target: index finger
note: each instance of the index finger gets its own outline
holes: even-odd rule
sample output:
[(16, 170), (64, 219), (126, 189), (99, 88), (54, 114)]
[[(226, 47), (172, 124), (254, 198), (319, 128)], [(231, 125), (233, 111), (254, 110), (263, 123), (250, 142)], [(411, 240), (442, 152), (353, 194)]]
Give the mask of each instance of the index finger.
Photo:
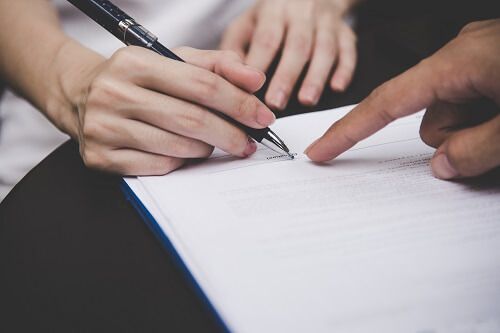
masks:
[[(136, 59), (132, 54), (127, 55), (128, 59), (123, 63), (131, 67), (132, 57), (140, 64), (141, 71), (134, 71), (131, 78), (134, 83), (144, 88), (203, 106), (209, 109), (221, 112), (247, 126), (255, 128), (265, 128), (274, 122), (276, 116), (258, 98), (234, 85), (220, 76), (208, 70), (189, 64), (165, 58), (154, 53), (136, 48), (134, 52), (140, 53), (140, 59)], [(156, 66), (149, 65), (156, 64)]]
[(425, 60), (401, 75), (389, 81), (373, 91), (369, 96), (348, 114), (330, 127), (327, 132), (307, 149), (306, 153), (311, 160), (319, 162), (331, 160), (352, 147), (360, 141), (375, 133), (396, 119), (418, 112), (434, 102), (437, 98), (437, 85), (441, 76), (433, 70), (433, 66), (429, 60)]

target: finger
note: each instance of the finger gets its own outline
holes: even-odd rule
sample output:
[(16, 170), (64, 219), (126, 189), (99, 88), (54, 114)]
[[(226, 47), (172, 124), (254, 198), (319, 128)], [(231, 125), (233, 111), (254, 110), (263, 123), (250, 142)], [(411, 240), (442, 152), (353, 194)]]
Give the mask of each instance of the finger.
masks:
[(309, 60), (312, 52), (313, 36), (313, 26), (311, 21), (306, 19), (300, 18), (291, 23), (288, 31), (282, 57), (275, 73), (271, 81), (266, 97), (267, 104), (278, 110), (283, 110), (286, 106), (295, 85), (306, 64)]
[(138, 121), (130, 119), (117, 119), (114, 117), (109, 117), (101, 116), (98, 122), (94, 122), (91, 128), (85, 128), (86, 139), (95, 141), (115, 149), (131, 149), (161, 155), (180, 158), (205, 158), (211, 155), (213, 151), (213, 147), (201, 141), (175, 134), (151, 125)]
[(348, 87), (352, 80), (356, 65), (357, 59), (356, 40), (356, 36), (352, 29), (346, 25), (344, 23), (339, 30), (338, 38), (339, 56), (337, 66), (331, 80), (331, 86), (334, 91), (342, 92)]
[(301, 88), (299, 92), (299, 100), (302, 104), (309, 105), (317, 105), (323, 91), (330, 72), (335, 62), (337, 51), (337, 40), (335, 34), (330, 32), (333, 31), (332, 22), (329, 20), (322, 24), (317, 30), (316, 40), (314, 48), (313, 55), (308, 71)]
[[(164, 58), (151, 52), (144, 52), (136, 49), (134, 52), (142, 54), (141, 60), (134, 59), (142, 64), (142, 70), (134, 73), (134, 75), (130, 80), (141, 87), (186, 100), (223, 113), (245, 125), (255, 128), (264, 128), (272, 124), (276, 119), (273, 113), (256, 97), (238, 88), (218, 75), (207, 70), (188, 64)], [(159, 66), (151, 66), (150, 63), (159, 64)]]
[(343, 118), (331, 126), (327, 132), (306, 150), (308, 157), (314, 161), (324, 161), (332, 159), (353, 146), (358, 142), (373, 134), (394, 120), (418, 111), (431, 104), (435, 100), (433, 78), (426, 65), (415, 67), (378, 88), (366, 99)]
[(414, 113), (431, 105), (438, 100), (445, 100), (452, 103), (457, 103), (481, 97), (488, 97), (500, 105), (500, 100), (494, 87), (498, 87), (498, 73), (490, 60), (485, 64), (479, 61), (475, 53), (466, 52), (475, 48), (466, 47), (471, 40), (455, 39), (439, 51), (414, 67), (378, 88), (354, 110), (334, 125), (319, 139), (305, 151), (313, 161), (325, 161), (333, 158), (350, 148), (358, 142), (379, 130), (395, 119)]
[(431, 162), (433, 172), (436, 177), (442, 179), (452, 179), (462, 177), (470, 177), (480, 175), (496, 167), (500, 166), (500, 139), (500, 114), (489, 121), (475, 127), (462, 130), (454, 134), (440, 146)]
[(86, 166), (95, 169), (130, 176), (144, 176), (165, 175), (181, 167), (185, 162), (185, 160), (177, 158), (158, 155), (130, 149), (111, 150), (97, 149), (90, 149), (82, 153), (82, 157)]
[(477, 21), (468, 23), (463, 27), (459, 33), (459, 35), (461, 35), (478, 31), (480, 31), (484, 28), (488, 27), (489, 26), (493, 26), (497, 23), (497, 19), (491, 19), (489, 20)]
[[(165, 131), (176, 134), (183, 137), (193, 139), (204, 142), (211, 146), (215, 146), (235, 156), (246, 157), (252, 155), (256, 150), (256, 145), (253, 141), (249, 141), (247, 134), (240, 129), (226, 121), (207, 109), (195, 104), (182, 100), (144, 89), (137, 89), (132, 93), (137, 99), (135, 103), (131, 103), (127, 106), (123, 106), (121, 110), (122, 116), (155, 126)], [(202, 150), (196, 153), (203, 153), (203, 147), (197, 147)], [(97, 123), (96, 119), (92, 123)], [(97, 132), (94, 136), (99, 136)], [(142, 140), (139, 136), (138, 140)]]
[(437, 102), (427, 108), (427, 109), (423, 118), (420, 129), (420, 136), (425, 143), (430, 146), (436, 148), (442, 144), (447, 138), (453, 134), (457, 127), (464, 124), (469, 117), (470, 110), (468, 110), (461, 105), (457, 104), (442, 102)]
[(498, 112), (495, 104), (483, 99), (471, 103), (461, 104), (450, 103), (439, 101), (427, 108), (420, 129), (420, 135), (423, 141), (430, 146), (436, 148), (457, 131), (466, 128), (475, 126), (493, 118)]
[(277, 2), (272, 4), (271, 2), (266, 5), (266, 10), (261, 10), (257, 20), (256, 25), (246, 60), (247, 64), (264, 72), (268, 70), (270, 65), (276, 56), (281, 45), (285, 34), (285, 23), (283, 11)]
[(199, 50), (186, 47), (176, 49), (176, 52), (181, 55), (185, 61), (196, 66), (204, 68), (221, 76), (238, 87), (250, 93), (254, 93), (262, 87), (266, 79), (265, 74), (261, 71), (245, 64), (242, 57), (235, 52), (231, 51), (221, 51)]
[(244, 58), (251, 39), (254, 31), (254, 19), (253, 17), (254, 11), (249, 11), (244, 14), (235, 20), (226, 30), (222, 38), (220, 48), (223, 50), (230, 50), (236, 52), (240, 57)]

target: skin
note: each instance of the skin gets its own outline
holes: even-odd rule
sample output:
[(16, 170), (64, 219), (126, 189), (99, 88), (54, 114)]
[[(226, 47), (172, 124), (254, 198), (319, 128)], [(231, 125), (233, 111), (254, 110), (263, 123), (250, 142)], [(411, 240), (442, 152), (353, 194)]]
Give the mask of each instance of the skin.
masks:
[(317, 104), (327, 82), (334, 91), (343, 92), (351, 82), (357, 60), (356, 47), (356, 37), (350, 26), (345, 23), (345, 17), (357, 1), (353, 0), (258, 0), (256, 4), (231, 24), (224, 35), (221, 48), (235, 51), (251, 66), (266, 72), (276, 56), (281, 52), (278, 66), (265, 97), (266, 103), (273, 108), (279, 110), (285, 109), (287, 104), (303, 70), (307, 68), (307, 74), (300, 87), (298, 98), (301, 103), (312, 106)]
[(500, 65), (500, 19), (472, 23), (466, 26), (457, 37), (436, 53), (413, 68), (376, 89), (372, 94), (341, 120), (337, 122), (305, 151), (311, 160), (320, 162), (333, 159), (353, 146), (358, 142), (373, 134), (394, 120), (414, 113), (427, 108), (420, 132), (423, 141), (438, 149), (431, 162), (434, 175), (441, 179), (451, 179), (476, 176), (500, 166)]
[[(208, 157), (216, 146), (236, 156), (245, 157), (256, 152), (256, 145), (244, 132), (213, 114), (210, 110), (222, 112), (248, 126), (261, 129), (272, 124), (276, 118), (273, 113), (252, 94), (264, 84), (265, 75), (259, 70), (246, 65), (236, 53), (228, 51), (203, 51), (187, 48), (174, 49), (187, 63), (170, 60), (145, 49), (134, 47), (123, 48), (107, 59), (81, 45), (64, 34), (60, 28), (56, 12), (48, 0), (0, 0), (0, 16), (4, 24), (11, 28), (0, 30), (0, 76), (5, 78), (10, 86), (36, 106), (60, 129), (79, 142), (81, 155), (86, 165), (96, 169), (128, 175), (162, 175), (177, 169), (189, 159)], [(12, 38), (11, 30), (24, 38)]]

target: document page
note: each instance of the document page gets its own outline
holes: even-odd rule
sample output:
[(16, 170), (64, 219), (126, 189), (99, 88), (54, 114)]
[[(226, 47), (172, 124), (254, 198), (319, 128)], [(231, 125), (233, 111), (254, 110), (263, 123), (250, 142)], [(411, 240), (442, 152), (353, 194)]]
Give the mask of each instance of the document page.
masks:
[(273, 129), (288, 145), (296, 158), (292, 160), (262, 148), (249, 159), (236, 159), (218, 151), (206, 162), (191, 165), (164, 177), (143, 177), (129, 182), (140, 189), (145, 203), (229, 329), (236, 332), (405, 332), (424, 333), (455, 332), (500, 332), (500, 184), (498, 174), (476, 180), (453, 182), (437, 180), (432, 176), (429, 163), (434, 151), (421, 142), (418, 133), (422, 113), (399, 120), (331, 162), (320, 164), (309, 161), (303, 153), (304, 149), (333, 123), (353, 107), (294, 116), (278, 120)]

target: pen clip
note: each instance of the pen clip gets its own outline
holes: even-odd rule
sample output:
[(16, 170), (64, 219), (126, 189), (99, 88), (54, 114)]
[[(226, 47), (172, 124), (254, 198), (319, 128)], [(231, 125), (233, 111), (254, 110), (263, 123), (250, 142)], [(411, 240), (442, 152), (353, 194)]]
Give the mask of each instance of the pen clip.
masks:
[[(136, 22), (132, 19), (126, 19), (119, 22), (119, 28), (123, 35), (123, 42), (127, 45), (135, 45), (140, 46), (151, 47), (158, 39), (155, 35), (141, 25)], [(133, 38), (128, 38), (131, 34)]]

